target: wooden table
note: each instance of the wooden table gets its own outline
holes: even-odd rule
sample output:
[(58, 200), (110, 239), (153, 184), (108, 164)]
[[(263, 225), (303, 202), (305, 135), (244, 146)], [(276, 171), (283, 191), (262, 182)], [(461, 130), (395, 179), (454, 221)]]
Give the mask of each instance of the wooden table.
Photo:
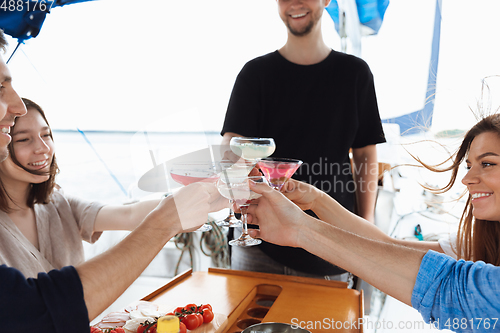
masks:
[(348, 289), (346, 283), (342, 282), (292, 276), (269, 274), (253, 272), (210, 268), (208, 272), (193, 272), (189, 270), (173, 278), (169, 283), (147, 296), (143, 300), (174, 307), (183, 306), (189, 303), (202, 304), (210, 303), (215, 312), (227, 316), (227, 323), (222, 331), (231, 333), (240, 332), (247, 326), (260, 322), (278, 322), (298, 325), (312, 332), (363, 332), (362, 327), (359, 323), (359, 318), (363, 318), (363, 298), (362, 291)]

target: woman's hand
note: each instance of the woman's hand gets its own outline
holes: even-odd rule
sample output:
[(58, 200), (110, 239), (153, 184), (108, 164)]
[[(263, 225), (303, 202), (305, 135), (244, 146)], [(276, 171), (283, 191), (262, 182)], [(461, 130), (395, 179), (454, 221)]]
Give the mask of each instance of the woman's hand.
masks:
[(270, 242), (280, 245), (298, 247), (298, 240), (302, 227), (307, 221), (308, 216), (297, 206), (286, 198), (283, 194), (273, 189), (266, 184), (250, 182), (250, 187), (252, 191), (263, 195), (255, 201), (257, 204), (251, 204), (248, 211), (249, 217), (249, 223), (259, 225), (259, 230), (249, 229), (249, 234), (253, 237), (258, 237)]
[(298, 181), (293, 179), (289, 179), (285, 184), (282, 189), (283, 194), (303, 210), (313, 210), (314, 212), (315, 201), (323, 195), (326, 194), (313, 186), (304, 182)]

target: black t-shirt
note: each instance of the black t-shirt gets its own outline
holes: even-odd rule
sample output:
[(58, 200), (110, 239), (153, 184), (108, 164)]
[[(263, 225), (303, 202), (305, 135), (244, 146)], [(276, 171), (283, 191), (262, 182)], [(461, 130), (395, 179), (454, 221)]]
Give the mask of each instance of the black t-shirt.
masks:
[[(276, 143), (276, 149), (272, 156), (299, 159), (304, 162), (292, 178), (310, 183), (329, 194), (345, 207), (352, 211), (354, 207), (356, 186), (352, 177), (349, 156), (349, 149), (385, 142), (377, 104), (372, 74), (367, 64), (359, 58), (332, 50), (328, 57), (320, 63), (312, 65), (298, 65), (287, 60), (277, 51), (249, 61), (240, 72), (234, 85), (221, 134), (232, 132), (249, 137), (273, 137)], [(278, 246), (264, 242), (260, 246), (262, 251), (278, 262), (297, 270), (320, 275), (331, 275), (345, 272), (337, 267), (301, 249)]]
[(70, 331), (75, 332), (88, 333), (90, 329), (87, 309), (85, 304), (82, 283), (76, 270), (73, 266), (64, 267), (60, 270), (53, 270), (48, 273), (39, 273), (37, 279), (30, 278), (26, 279), (21, 272), (14, 268), (0, 265), (0, 311), (2, 319), (0, 331), (5, 333), (24, 332), (50, 332), (61, 333)]

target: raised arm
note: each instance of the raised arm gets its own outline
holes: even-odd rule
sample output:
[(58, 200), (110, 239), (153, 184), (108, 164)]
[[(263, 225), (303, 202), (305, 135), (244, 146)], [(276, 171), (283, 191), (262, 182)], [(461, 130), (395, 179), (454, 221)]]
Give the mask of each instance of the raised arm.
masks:
[(292, 179), (290, 179), (284, 188), (284, 195), (303, 210), (309, 209), (314, 211), (321, 220), (336, 227), (363, 237), (396, 245), (411, 247), (422, 251), (433, 250), (437, 252), (443, 252), (440, 246), (437, 242), (411, 241), (396, 239), (389, 236), (373, 224), (347, 210), (330, 196), (313, 186), (309, 184)]
[(176, 194), (163, 199), (157, 207), (146, 217), (142, 223), (121, 242), (106, 252), (85, 262), (77, 267), (83, 288), (90, 320), (96, 317), (127, 289), (130, 284), (136, 279), (155, 257), (169, 239), (178, 233), (187, 230), (191, 230), (204, 223), (209, 212), (220, 210), (228, 206), (228, 201), (221, 197), (213, 184), (205, 183), (195, 183), (180, 189)]
[(95, 232), (110, 230), (134, 230), (152, 210), (156, 208), (160, 202), (160, 198), (156, 200), (148, 200), (126, 205), (108, 205), (101, 208), (97, 215), (94, 227)]
[[(263, 194), (257, 205), (251, 206), (249, 210), (252, 224), (258, 224), (260, 231), (252, 231), (252, 236), (256, 236), (273, 243), (285, 246), (300, 247), (361, 277), (367, 282), (407, 304), (411, 305), (411, 295), (421, 260), (425, 252), (400, 245), (387, 243), (362, 237), (309, 216), (278, 192), (265, 185), (253, 184), (253, 190)], [(349, 216), (342, 214), (337, 218), (344, 218)]]

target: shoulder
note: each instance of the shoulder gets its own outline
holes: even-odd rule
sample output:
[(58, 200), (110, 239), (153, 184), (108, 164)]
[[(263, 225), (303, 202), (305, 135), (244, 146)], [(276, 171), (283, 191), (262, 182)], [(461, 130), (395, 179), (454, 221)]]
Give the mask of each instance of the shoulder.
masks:
[(264, 67), (272, 66), (278, 62), (279, 62), (280, 58), (278, 51), (276, 51), (260, 56), (248, 61), (243, 67), (242, 72), (246, 70), (253, 70), (258, 69)]
[(53, 204), (54, 206), (58, 206), (62, 204), (67, 204), (68, 202), (68, 195), (64, 192), (62, 188), (58, 187), (56, 188), (55, 188), (51, 196), (51, 200), (49, 204)]
[(331, 64), (335, 64), (336, 66), (340, 66), (347, 69), (351, 72), (368, 73), (372, 74), (369, 66), (366, 61), (356, 56), (332, 50), (330, 54), (327, 59)]

